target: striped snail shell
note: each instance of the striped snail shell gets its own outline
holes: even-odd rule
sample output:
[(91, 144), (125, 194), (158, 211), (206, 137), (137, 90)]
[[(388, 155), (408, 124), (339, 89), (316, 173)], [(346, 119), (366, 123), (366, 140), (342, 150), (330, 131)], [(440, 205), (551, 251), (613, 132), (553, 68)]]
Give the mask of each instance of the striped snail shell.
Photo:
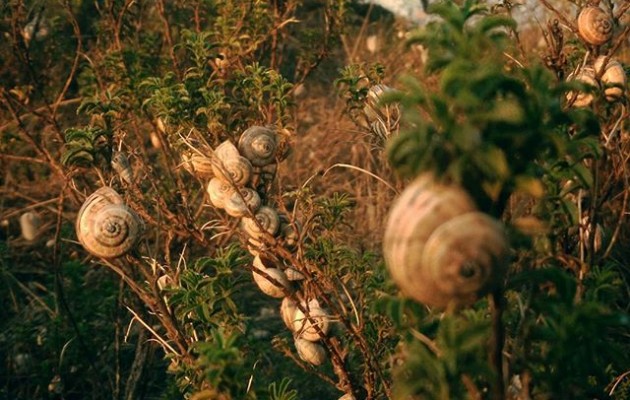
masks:
[(589, 6), (582, 9), (578, 15), (577, 22), (578, 31), (581, 37), (589, 44), (597, 46), (601, 45), (607, 42), (611, 39), (613, 32), (613, 22), (609, 15), (602, 9), (596, 6)]
[(261, 207), (261, 201), (260, 197), (256, 191), (250, 188), (240, 188), (239, 190), (235, 190), (226, 200), (224, 204), (224, 208), (228, 215), (238, 218), (245, 216), (247, 214), (248, 208), (254, 213)]
[(112, 168), (117, 172), (121, 179), (123, 181), (130, 185), (133, 181), (133, 172), (129, 161), (124, 152), (116, 151), (113, 156), (111, 162)]
[(274, 162), (277, 148), (277, 134), (273, 129), (260, 126), (252, 126), (243, 132), (239, 140), (238, 149), (242, 155), (248, 159), (254, 166), (259, 167), (265, 166)]
[(306, 278), (304, 274), (296, 269), (291, 267), (289, 267), (284, 270), (288, 280), (292, 281), (296, 281), (303, 280)]
[(289, 297), (284, 297), (281, 304), (280, 311), (281, 316), (283, 321), (289, 330), (293, 331), (293, 322), (296, 310), (297, 310), (297, 304), (294, 300)]
[(293, 330), (296, 332), (297, 336), (306, 340), (315, 342), (321, 339), (318, 329), (323, 335), (327, 334), (330, 328), (330, 319), (328, 314), (319, 305), (317, 301), (312, 301), (306, 306), (303, 307), (309, 311), (307, 313), (309, 317), (299, 308), (296, 310), (293, 321)]
[(190, 173), (195, 176), (202, 179), (212, 177), (214, 173), (212, 162), (211, 158), (195, 152), (191, 154), (186, 154), (182, 156), (183, 167)]
[[(283, 271), (274, 267), (270, 267), (271, 263), (267, 260), (264, 261), (260, 256), (255, 256), (253, 263), (253, 277), (256, 284), (263, 293), (275, 298), (281, 298), (285, 296), (285, 292), (290, 290), (290, 283)], [(265, 276), (257, 271), (261, 271), (268, 276)]]
[(249, 237), (255, 240), (261, 240), (264, 236), (264, 231), (273, 236), (277, 234), (280, 224), (280, 219), (278, 214), (274, 208), (267, 206), (261, 206), (255, 214), (255, 218), (244, 217), (241, 221), (240, 227)]
[(604, 93), (607, 101), (612, 102), (618, 100), (623, 96), (626, 85), (626, 76), (624, 68), (619, 61), (610, 59), (604, 67), (604, 63), (607, 57), (605, 56), (600, 56), (594, 62), (593, 66), (597, 76), (601, 76), (600, 80), (604, 88)]
[(36, 212), (29, 211), (22, 214), (19, 219), (20, 227), (22, 236), (28, 241), (32, 241), (36, 239), (39, 234), (40, 229), (42, 224), (41, 217)]
[(231, 185), (215, 177), (209, 181), (209, 182), (206, 190), (209, 196), (211, 204), (218, 208), (224, 208), (226, 200), (231, 197), (235, 190)]
[[(567, 81), (577, 80), (587, 85), (595, 87), (599, 87), (599, 86), (595, 78), (595, 72), (593, 68), (585, 67), (577, 74), (572, 73), (567, 77)], [(589, 106), (592, 102), (594, 98), (593, 93), (579, 92), (575, 95), (572, 91), (567, 93), (566, 97), (567, 101), (571, 101), (575, 96), (575, 99), (572, 104), (572, 106), (579, 107), (585, 107)]]
[(430, 175), (423, 175), (409, 185), (395, 202), (390, 212), (385, 232), (383, 247), (386, 264), (394, 280), (404, 295), (429, 306), (445, 307), (451, 304), (458, 306), (471, 304), (497, 284), (503, 275), (508, 247), (502, 226), (498, 221), (477, 211), (471, 198), (460, 187), (436, 183)]
[(228, 140), (226, 140), (216, 147), (214, 151), (214, 156), (220, 160), (224, 161), (228, 159), (237, 157), (240, 155), (238, 150), (235, 145)]
[(217, 177), (227, 183), (233, 184), (239, 187), (246, 185), (249, 182), (253, 172), (251, 163), (245, 158), (241, 156), (235, 156), (237, 157), (228, 158), (224, 160), (214, 157), (212, 165), (212, 170)]
[(300, 338), (296, 338), (294, 343), (298, 354), (301, 360), (305, 361), (313, 365), (318, 366), (322, 364), (326, 359), (326, 352), (324, 348), (320, 344)]
[(130, 251), (138, 242), (143, 230), (143, 222), (132, 209), (123, 204), (122, 198), (112, 189), (107, 186), (98, 190), (88, 197), (79, 211), (76, 223), (77, 238), (86, 250), (97, 257), (108, 258), (120, 257)]

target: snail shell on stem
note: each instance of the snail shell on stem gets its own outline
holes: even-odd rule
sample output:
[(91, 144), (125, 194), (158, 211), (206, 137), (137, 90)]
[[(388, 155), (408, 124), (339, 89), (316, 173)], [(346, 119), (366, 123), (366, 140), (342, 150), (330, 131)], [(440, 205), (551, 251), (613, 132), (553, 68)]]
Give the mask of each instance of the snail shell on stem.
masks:
[(32, 241), (36, 239), (39, 233), (41, 226), (41, 217), (36, 212), (29, 211), (22, 214), (19, 220), (21, 232), (23, 237), (28, 241)]
[(205, 156), (201, 154), (195, 152), (191, 154), (186, 154), (182, 156), (183, 167), (189, 172), (193, 175), (197, 177), (202, 179), (212, 177), (214, 173), (212, 162), (211, 158)]
[(122, 181), (126, 182), (127, 184), (131, 184), (133, 181), (133, 172), (129, 161), (126, 155), (122, 152), (117, 151), (114, 154), (111, 161), (112, 168), (118, 173)]
[(293, 321), (293, 329), (299, 337), (309, 341), (317, 341), (321, 339), (317, 327), (323, 335), (327, 334), (330, 328), (330, 322), (328, 314), (316, 303), (311, 302), (308, 306), (303, 307), (308, 310), (308, 317), (302, 310), (298, 308), (295, 313)]
[(616, 60), (610, 59), (604, 67), (604, 62), (607, 57), (605, 56), (600, 56), (594, 62), (593, 67), (598, 77), (601, 76), (600, 80), (604, 87), (604, 92), (606, 100), (610, 102), (618, 100), (623, 96), (627, 81), (624, 66)]
[(212, 171), (214, 172), (215, 176), (227, 183), (233, 184), (240, 187), (244, 186), (249, 182), (252, 175), (252, 165), (247, 159), (241, 156), (237, 156), (223, 160), (215, 157), (212, 163)]
[(261, 207), (261, 201), (260, 197), (256, 191), (250, 188), (240, 188), (239, 190), (235, 190), (225, 201), (224, 208), (228, 215), (238, 218), (245, 216), (247, 214), (248, 208), (254, 213)]
[(309, 363), (317, 366), (322, 364), (326, 359), (326, 353), (324, 348), (320, 344), (300, 338), (295, 338), (295, 346), (300, 359)]
[(209, 196), (210, 201), (215, 207), (220, 208), (224, 208), (226, 200), (234, 194), (235, 190), (231, 185), (215, 177), (209, 181), (207, 188), (207, 192)]
[(142, 221), (133, 210), (122, 203), (122, 198), (112, 189), (107, 186), (98, 190), (88, 197), (79, 211), (76, 224), (77, 237), (85, 249), (93, 255), (104, 258), (113, 258), (122, 256), (131, 250), (139, 242), (143, 229)]
[(214, 151), (214, 156), (220, 160), (224, 161), (233, 158), (240, 156), (239, 152), (235, 145), (228, 140), (226, 140), (219, 145)]
[(280, 219), (276, 210), (268, 206), (261, 206), (255, 214), (255, 219), (247, 217), (243, 217), (240, 225), (242, 230), (251, 238), (255, 240), (262, 240), (265, 232), (273, 236), (277, 234), (280, 224)]
[[(585, 67), (576, 75), (572, 73), (567, 77), (567, 81), (576, 80), (588, 85), (595, 87), (599, 87), (599, 86), (595, 78), (595, 71), (591, 68)], [(571, 101), (575, 96), (575, 99), (572, 104), (573, 106), (578, 107), (586, 107), (590, 105), (594, 99), (594, 95), (592, 93), (580, 92), (576, 94), (572, 91), (567, 93), (566, 97), (567, 101)]]
[(582, 9), (578, 16), (577, 21), (578, 31), (581, 37), (589, 44), (597, 46), (601, 45), (607, 42), (611, 39), (613, 32), (613, 22), (609, 15), (605, 11), (598, 7), (594, 6), (589, 6)]
[(263, 260), (260, 256), (256, 256), (253, 263), (253, 277), (256, 284), (263, 293), (275, 298), (280, 298), (284, 297), (286, 291), (290, 290), (290, 283), (282, 270), (265, 265), (264, 263), (271, 264), (268, 260), (263, 261)]
[(458, 306), (471, 304), (494, 287), (501, 279), (504, 272), (508, 247), (501, 224), (492, 218), (476, 211), (473, 201), (462, 188), (435, 182), (430, 175), (424, 175), (413, 182), (404, 190), (391, 209), (385, 233), (383, 247), (386, 264), (394, 280), (404, 295), (430, 306), (445, 307), (451, 304)]
[(238, 149), (242, 155), (250, 161), (253, 166), (262, 167), (274, 162), (277, 148), (277, 135), (274, 130), (266, 127), (258, 126), (252, 126), (243, 132), (239, 140)]

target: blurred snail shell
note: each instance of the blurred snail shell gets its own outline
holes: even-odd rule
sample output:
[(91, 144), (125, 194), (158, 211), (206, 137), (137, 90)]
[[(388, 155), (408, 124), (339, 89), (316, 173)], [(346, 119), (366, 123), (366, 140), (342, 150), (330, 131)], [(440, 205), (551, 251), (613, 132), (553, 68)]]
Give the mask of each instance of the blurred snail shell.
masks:
[(106, 258), (113, 258), (121, 256), (130, 251), (138, 243), (144, 226), (141, 220), (133, 210), (122, 203), (122, 198), (112, 189), (107, 186), (98, 190), (88, 197), (79, 211), (76, 224), (76, 230), (79, 241), (87, 251), (96, 256)]
[(41, 218), (38, 213), (33, 212), (29, 211), (22, 214), (19, 219), (20, 227), (22, 236), (28, 241), (32, 241), (36, 239), (39, 233), (40, 228), (42, 223)]
[(235, 145), (228, 140), (226, 140), (219, 145), (214, 151), (214, 156), (222, 161), (223, 161), (240, 156), (239, 152)]
[(252, 126), (243, 132), (239, 140), (238, 149), (242, 155), (250, 161), (252, 165), (259, 167), (265, 166), (274, 162), (277, 148), (277, 137), (276, 132), (272, 129), (260, 126)]
[(127, 157), (123, 152), (118, 151), (114, 153), (111, 162), (112, 168), (117, 172), (121, 179), (128, 184), (131, 184), (133, 181), (133, 174), (130, 163)]
[(582, 9), (578, 16), (577, 25), (580, 36), (589, 44), (598, 46), (607, 42), (611, 39), (613, 32), (613, 22), (609, 15), (605, 11), (598, 7), (594, 6), (589, 6)]
[(307, 277), (299, 271), (293, 268), (289, 267), (284, 270), (288, 280), (292, 281), (296, 281), (303, 280)]
[[(599, 86), (595, 78), (595, 71), (591, 68), (585, 67), (576, 75), (572, 73), (567, 77), (567, 81), (576, 80), (588, 85), (595, 87)], [(594, 98), (594, 93), (578, 92), (576, 96), (572, 91), (567, 93), (566, 97), (567, 101), (571, 101), (575, 95), (575, 99), (571, 106), (580, 107), (585, 107), (589, 106), (592, 102)]]
[(254, 214), (261, 207), (261, 201), (260, 197), (256, 191), (250, 188), (240, 188), (239, 190), (235, 190), (226, 200), (224, 206), (225, 211), (231, 216), (239, 218), (245, 216), (247, 213), (249, 207)]
[(300, 338), (295, 338), (295, 346), (300, 359), (309, 363), (317, 366), (322, 364), (326, 359), (326, 352), (324, 348), (320, 344)]
[(444, 307), (451, 303), (459, 306), (472, 303), (496, 284), (502, 275), (507, 251), (507, 245), (501, 223), (476, 211), (473, 201), (464, 190), (459, 187), (435, 182), (430, 175), (423, 175), (411, 183), (395, 202), (390, 211), (383, 241), (384, 259), (393, 279), (404, 295), (429, 306)]
[(274, 208), (267, 206), (261, 206), (255, 214), (255, 219), (247, 217), (243, 217), (240, 225), (242, 230), (251, 238), (255, 240), (260, 240), (264, 237), (263, 230), (273, 236), (277, 233), (280, 225), (280, 220), (278, 214)]
[(216, 158), (212, 164), (212, 170), (217, 177), (227, 183), (233, 184), (239, 187), (246, 185), (249, 181), (252, 175), (252, 165), (247, 159), (241, 156), (237, 156), (223, 160)]
[[(282, 270), (275, 268), (270, 268), (264, 265), (262, 259), (258, 256), (256, 256), (253, 263), (253, 277), (256, 284), (263, 293), (275, 298), (280, 298), (284, 297), (286, 291), (290, 290), (290, 283)], [(262, 271), (272, 279), (276, 281), (274, 282), (256, 271)]]
[(293, 330), (297, 333), (298, 337), (311, 341), (317, 341), (321, 339), (317, 329), (321, 330), (322, 334), (325, 335), (328, 333), (330, 326), (329, 315), (318, 305), (311, 303), (307, 306), (309, 317), (307, 317), (303, 311), (298, 308), (295, 313), (293, 321)]
[(224, 208), (226, 200), (235, 192), (235, 189), (229, 184), (215, 177), (209, 181), (207, 188), (207, 192), (209, 196), (210, 201), (215, 207), (220, 208)]
[(281, 304), (280, 311), (281, 316), (283, 321), (289, 330), (294, 330), (293, 323), (295, 313), (297, 309), (297, 304), (294, 300), (289, 297), (284, 297), (284, 298)]
[(606, 56), (600, 56), (595, 61), (593, 66), (595, 71), (598, 76), (601, 74), (601, 82), (604, 87), (604, 92), (606, 99), (610, 102), (618, 100), (623, 96), (626, 85), (626, 76), (624, 68), (621, 63), (616, 60), (610, 59), (606, 65), (603, 65), (606, 58)]
[(182, 158), (184, 168), (193, 175), (199, 178), (208, 178), (214, 176), (214, 171), (211, 158), (205, 156), (201, 154), (195, 153), (183, 155)]

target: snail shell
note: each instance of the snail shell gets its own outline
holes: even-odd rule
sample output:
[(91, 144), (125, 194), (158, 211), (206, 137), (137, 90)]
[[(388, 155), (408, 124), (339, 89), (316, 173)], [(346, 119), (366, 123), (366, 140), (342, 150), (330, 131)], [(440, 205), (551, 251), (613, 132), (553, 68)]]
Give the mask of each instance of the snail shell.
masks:
[(97, 257), (108, 258), (120, 257), (130, 251), (138, 242), (142, 233), (143, 227), (142, 221), (133, 210), (122, 203), (122, 198), (112, 189), (107, 186), (98, 190), (87, 198), (79, 211), (76, 224), (77, 237), (86, 250)]
[(309, 363), (317, 366), (322, 364), (326, 359), (326, 353), (324, 348), (320, 344), (300, 338), (295, 338), (295, 346), (300, 359)]
[[(256, 284), (263, 293), (275, 298), (281, 298), (285, 296), (285, 292), (290, 290), (290, 283), (283, 271), (279, 269), (267, 267), (259, 256), (256, 256), (253, 263), (253, 277)], [(256, 271), (262, 271), (272, 279), (276, 281), (274, 282)]]
[(273, 129), (260, 126), (252, 126), (243, 132), (239, 140), (238, 149), (242, 155), (248, 159), (252, 165), (259, 167), (265, 166), (274, 162), (277, 148), (277, 135)]
[(131, 184), (133, 181), (133, 174), (130, 163), (126, 155), (122, 152), (115, 152), (112, 158), (111, 163), (112, 167), (119, 175), (122, 180), (128, 184)]
[(182, 158), (184, 168), (193, 175), (197, 177), (202, 179), (211, 177), (214, 175), (214, 171), (211, 158), (205, 156), (201, 154), (195, 153), (183, 155)]
[[(591, 68), (585, 67), (576, 75), (572, 73), (567, 77), (567, 81), (576, 80), (591, 86), (597, 87), (599, 86), (595, 78), (595, 71)], [(594, 98), (593, 93), (578, 92), (572, 105), (576, 107), (585, 107), (589, 106), (592, 102)], [(573, 91), (567, 93), (566, 97), (567, 101), (571, 101), (575, 95)]]
[(400, 111), (398, 105), (393, 104), (385, 105), (381, 104), (382, 97), (386, 94), (395, 92), (395, 89), (383, 84), (378, 84), (371, 87), (368, 91), (366, 99), (366, 104), (363, 110), (368, 122), (370, 129), (378, 136), (382, 138), (387, 138), (391, 132), (397, 128), (400, 117)]
[(214, 156), (218, 158), (219, 160), (223, 161), (240, 156), (239, 152), (235, 145), (228, 140), (226, 140), (219, 145), (214, 151)]
[(261, 201), (260, 197), (256, 191), (250, 188), (243, 188), (234, 191), (225, 201), (224, 208), (225, 210), (230, 216), (240, 218), (247, 214), (248, 206), (254, 214), (261, 207)]
[(233, 184), (239, 187), (246, 185), (249, 181), (252, 175), (252, 165), (247, 159), (241, 156), (237, 156), (223, 160), (215, 158), (212, 164), (212, 170), (217, 177), (227, 183)]
[(209, 196), (211, 204), (218, 208), (224, 208), (226, 200), (235, 192), (235, 189), (229, 184), (215, 177), (209, 181), (207, 188), (207, 192)]
[(321, 339), (320, 335), (317, 328), (325, 335), (328, 333), (330, 326), (330, 320), (328, 314), (316, 303), (310, 302), (307, 308), (310, 318), (306, 316), (304, 312), (298, 308), (295, 312), (293, 323), (293, 330), (297, 333), (298, 337), (302, 338), (306, 340), (315, 342)]
[(590, 6), (582, 9), (578, 16), (577, 23), (579, 34), (589, 44), (598, 46), (607, 42), (611, 39), (613, 32), (613, 22), (608, 14), (600, 8), (595, 6)]
[(284, 270), (288, 280), (292, 281), (296, 281), (303, 280), (306, 278), (304, 274), (293, 268), (289, 267)]
[(34, 212), (29, 211), (22, 214), (19, 219), (20, 227), (22, 235), (27, 241), (32, 241), (36, 239), (39, 233), (42, 221), (40, 215)]
[(604, 62), (607, 56), (599, 56), (594, 63), (594, 69), (598, 76), (601, 74), (601, 82), (604, 87), (604, 93), (607, 101), (612, 102), (618, 100), (623, 96), (626, 85), (626, 76), (624, 68), (621, 63), (616, 60), (610, 59), (604, 67)]
[(296, 310), (297, 310), (297, 303), (289, 297), (284, 297), (284, 298), (281, 304), (280, 311), (281, 316), (283, 321), (289, 330), (293, 331), (293, 322)]
[(391, 209), (384, 237), (384, 258), (393, 279), (404, 295), (431, 306), (444, 307), (452, 303), (458, 306), (472, 303), (496, 284), (502, 276), (507, 252), (507, 245), (502, 227), (498, 221), (476, 211), (472, 199), (460, 187), (435, 183), (430, 175), (424, 175), (414, 181), (403, 192)]
[[(255, 221), (253, 218), (245, 217), (241, 220), (241, 229), (251, 238), (255, 241), (262, 240), (265, 231), (266, 232), (273, 236), (277, 234), (280, 224), (280, 219), (276, 210), (268, 206), (261, 206), (255, 214)], [(264, 233), (258, 225), (259, 224), (264, 229)]]

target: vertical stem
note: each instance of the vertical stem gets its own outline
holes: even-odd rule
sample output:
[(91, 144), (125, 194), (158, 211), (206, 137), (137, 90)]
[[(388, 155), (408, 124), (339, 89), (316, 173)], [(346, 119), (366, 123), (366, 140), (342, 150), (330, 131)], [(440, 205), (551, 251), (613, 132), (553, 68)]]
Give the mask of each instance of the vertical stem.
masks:
[(502, 355), (505, 337), (505, 332), (502, 320), (502, 316), (504, 309), (504, 300), (502, 288), (498, 288), (492, 292), (491, 299), (492, 325), (491, 352), (491, 362), (496, 374), (496, 381), (492, 390), (492, 400), (504, 400), (505, 396), (505, 391), (503, 373), (503, 355)]

